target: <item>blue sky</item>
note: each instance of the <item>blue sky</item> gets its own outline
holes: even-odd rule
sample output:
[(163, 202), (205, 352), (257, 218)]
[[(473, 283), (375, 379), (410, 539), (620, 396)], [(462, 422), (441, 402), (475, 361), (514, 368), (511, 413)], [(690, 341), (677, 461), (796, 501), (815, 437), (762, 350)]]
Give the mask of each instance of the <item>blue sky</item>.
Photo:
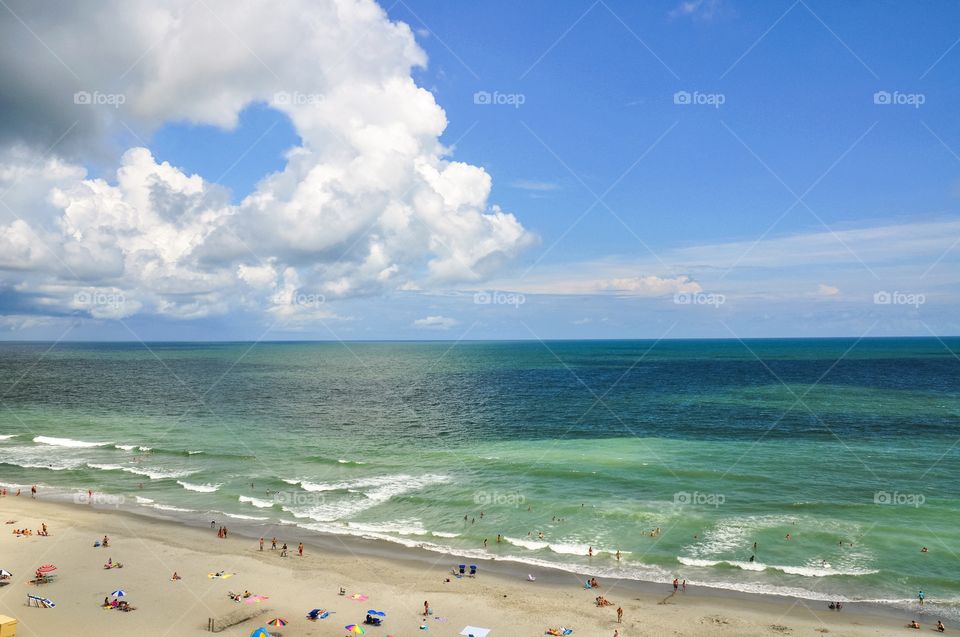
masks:
[[(423, 282), (334, 295), (325, 279), (324, 312), (314, 321), (282, 322), (244, 307), (225, 306), (187, 318), (143, 308), (115, 318), (68, 311), (70, 338), (180, 338), (360, 338), (555, 338), (947, 335), (958, 333), (960, 241), (960, 123), (957, 119), (960, 7), (952, 3), (852, 2), (707, 0), (682, 2), (446, 3), (405, 0), (384, 6), (389, 20), (408, 24), (427, 61), (411, 74), (444, 111), (447, 124), (440, 137), (450, 159), (484, 169), (492, 183), (486, 203), (512, 213), (531, 239), (477, 278)], [(224, 196), (239, 209), (269, 175), (285, 170), (288, 151), (305, 143), (290, 115), (262, 100), (250, 100), (228, 126), (196, 116), (160, 118), (147, 125), (115, 128), (107, 151), (80, 158), (88, 173), (114, 184), (119, 154), (129, 146), (146, 145), (156, 160), (230, 189)], [(61, 322), (33, 322), (10, 337), (58, 337), (64, 330)], [(477, 291), (498, 291), (522, 302), (476, 303)], [(34, 314), (37, 309), (13, 295), (7, 314)], [(313, 258), (308, 250), (288, 260), (301, 268)], [(343, 47), (345, 56), (356, 55), (363, 45)], [(893, 295), (890, 303), (875, 302), (877, 293)]]

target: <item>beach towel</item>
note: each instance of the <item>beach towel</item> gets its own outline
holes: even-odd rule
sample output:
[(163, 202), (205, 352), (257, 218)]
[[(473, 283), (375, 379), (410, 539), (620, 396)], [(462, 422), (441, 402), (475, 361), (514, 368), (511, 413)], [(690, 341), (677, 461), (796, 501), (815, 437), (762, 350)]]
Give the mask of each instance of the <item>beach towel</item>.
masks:
[(207, 573), (208, 578), (212, 579), (217, 578), (222, 579), (226, 579), (236, 574), (234, 573), (229, 573), (224, 572), (224, 573)]
[(261, 595), (253, 595), (244, 599), (243, 602), (248, 604), (257, 603), (269, 599), (269, 597)]
[(486, 637), (491, 631), (491, 629), (476, 627), (467, 625), (459, 634), (468, 637)]
[(366, 601), (370, 598), (368, 596), (363, 594), (356, 593), (350, 596), (349, 595), (349, 599), (356, 601)]

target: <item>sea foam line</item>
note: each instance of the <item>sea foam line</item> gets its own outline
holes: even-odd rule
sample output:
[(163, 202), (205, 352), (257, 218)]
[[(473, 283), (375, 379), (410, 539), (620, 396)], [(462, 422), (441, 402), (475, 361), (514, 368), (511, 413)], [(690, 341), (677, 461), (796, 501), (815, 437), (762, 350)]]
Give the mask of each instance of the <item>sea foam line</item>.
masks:
[(33, 442), (43, 444), (54, 446), (58, 446), (76, 448), (90, 448), (106, 446), (112, 444), (111, 442), (90, 442), (63, 438), (43, 436), (37, 436), (33, 438)]

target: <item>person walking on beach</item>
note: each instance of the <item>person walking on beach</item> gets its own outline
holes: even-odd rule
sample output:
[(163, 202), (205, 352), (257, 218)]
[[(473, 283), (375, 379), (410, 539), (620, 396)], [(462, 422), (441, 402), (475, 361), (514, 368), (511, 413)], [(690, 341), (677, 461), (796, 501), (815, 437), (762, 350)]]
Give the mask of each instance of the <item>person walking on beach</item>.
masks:
[(429, 603), (426, 599), (424, 602), (424, 616), (425, 616), (429, 615), (430, 611)]
[(676, 593), (678, 591), (679, 583), (678, 577), (673, 580), (673, 585), (674, 593)]
[(921, 589), (918, 593), (918, 595), (919, 605), (923, 606), (924, 602), (924, 597), (925, 597), (924, 593)]
[(298, 546), (298, 553), (299, 557), (303, 558), (303, 552), (304, 546), (302, 542), (300, 542)]
[(274, 536), (272, 539), (271, 546), (271, 550), (276, 550), (277, 546), (277, 540)]
[(264, 549), (264, 539), (262, 536), (259, 540), (259, 550), (262, 552)]
[(33, 485), (31, 488), (31, 498), (36, 498), (37, 489), (36, 485)]
[(685, 592), (686, 590), (686, 581), (687, 580), (683, 579), (681, 586), (682, 591)]
[(622, 607), (618, 607), (617, 610), (617, 624), (622, 623), (623, 614), (623, 610)]

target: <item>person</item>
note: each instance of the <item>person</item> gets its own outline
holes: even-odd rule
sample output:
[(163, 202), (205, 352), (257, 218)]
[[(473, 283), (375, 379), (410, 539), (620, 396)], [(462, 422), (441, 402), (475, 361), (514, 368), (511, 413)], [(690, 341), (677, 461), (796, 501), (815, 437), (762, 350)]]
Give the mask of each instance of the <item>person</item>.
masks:
[(264, 550), (264, 539), (262, 536), (259, 540), (259, 550), (262, 551)]
[(924, 603), (924, 593), (921, 589), (918, 593), (918, 597), (919, 603), (922, 606)]
[(925, 545), (921, 550), (922, 553), (927, 553), (928, 551), (928, 549)]
[(786, 540), (791, 540), (791, 534), (789, 533), (787, 534), (786, 535)]
[(588, 557), (592, 557), (593, 555), (593, 549), (591, 545), (588, 549)]
[(104, 535), (101, 546), (105, 548), (109, 546), (109, 540), (107, 535)]
[(938, 632), (945, 632), (945, 627), (941, 620), (937, 620), (937, 625), (936, 627)]
[(618, 629), (615, 629), (615, 631), (613, 637), (619, 637), (619, 634)]
[(283, 543), (281, 550), (280, 556), (282, 557), (286, 557), (288, 548), (286, 543)]
[(171, 578), (172, 581), (176, 581), (182, 579), (175, 570)]
[(619, 561), (620, 561), (621, 557), (621, 551), (618, 549), (616, 553), (616, 560)]
[(300, 542), (298, 546), (298, 553), (299, 557), (303, 558), (303, 552), (304, 546), (302, 542)]
[(686, 590), (686, 582), (685, 577), (682, 581), (681, 588), (684, 593)]
[(916, 620), (912, 620), (909, 625), (910, 628), (916, 629), (920, 629), (920, 625)]
[(424, 603), (424, 611), (423, 615), (426, 616), (430, 614), (430, 609), (429, 604), (427, 600), (425, 600)]
[(274, 536), (272, 539), (271, 546), (271, 550), (276, 550), (277, 546), (277, 540)]
[(31, 490), (31, 496), (32, 498), (36, 498), (37, 491), (37, 487), (36, 485), (32, 485)]
[(751, 555), (749, 559), (749, 562), (753, 563), (755, 560), (755, 555)]
[(617, 623), (622, 623), (623, 614), (623, 610), (622, 607), (618, 607), (617, 610)]
[(678, 578), (675, 578), (673, 581), (673, 587), (675, 594), (677, 591), (679, 586), (679, 582)]

